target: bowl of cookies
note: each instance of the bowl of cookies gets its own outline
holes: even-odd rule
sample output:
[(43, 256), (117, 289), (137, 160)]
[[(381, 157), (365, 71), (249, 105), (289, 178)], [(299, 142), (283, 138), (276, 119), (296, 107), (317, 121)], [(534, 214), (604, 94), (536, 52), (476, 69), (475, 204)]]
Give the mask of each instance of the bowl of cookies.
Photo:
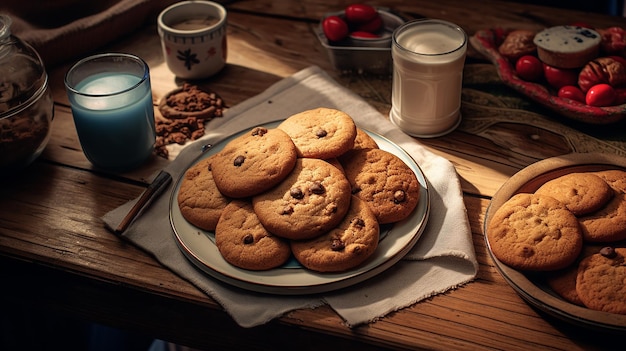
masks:
[(505, 29), (499, 28), (479, 30), (469, 39), (472, 46), (494, 64), (500, 77), (505, 84), (544, 106), (568, 118), (589, 124), (604, 125), (610, 124), (623, 120), (626, 114), (626, 30), (618, 27), (604, 28), (593, 28), (583, 25), (563, 25), (551, 27), (538, 31), (523, 29)]
[(493, 197), (484, 221), (485, 239), (490, 254), (498, 270), (509, 284), (530, 304), (551, 315), (578, 325), (599, 330), (622, 333), (626, 331), (626, 301), (624, 297), (626, 277), (626, 182), (626, 159), (614, 155), (591, 153), (575, 153), (541, 161), (524, 168), (503, 185)]

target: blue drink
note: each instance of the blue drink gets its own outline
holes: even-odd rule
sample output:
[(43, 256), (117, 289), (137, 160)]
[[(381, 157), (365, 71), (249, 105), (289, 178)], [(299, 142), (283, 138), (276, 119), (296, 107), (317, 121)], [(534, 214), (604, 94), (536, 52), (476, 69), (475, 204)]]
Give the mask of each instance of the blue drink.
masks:
[[(89, 70), (80, 74), (80, 67), (70, 69), (66, 78), (66, 84), (76, 127), (82, 148), (89, 161), (97, 167), (119, 171), (129, 170), (143, 163), (152, 153), (156, 137), (152, 96), (149, 77), (146, 66), (144, 71), (134, 72), (124, 65), (120, 66), (118, 62), (101, 61), (84, 63)], [(131, 69), (137, 65), (130, 65)]]

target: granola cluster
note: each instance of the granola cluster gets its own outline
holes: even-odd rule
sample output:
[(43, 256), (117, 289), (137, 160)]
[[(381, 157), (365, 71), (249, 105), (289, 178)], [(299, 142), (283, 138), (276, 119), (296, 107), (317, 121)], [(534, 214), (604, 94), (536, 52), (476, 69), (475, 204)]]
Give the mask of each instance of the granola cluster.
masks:
[(205, 132), (204, 124), (213, 118), (222, 116), (225, 105), (221, 97), (214, 92), (208, 92), (201, 89), (197, 86), (186, 83), (183, 86), (171, 92), (163, 98), (159, 106), (159, 113), (155, 117), (157, 138), (155, 148), (157, 154), (162, 157), (167, 158), (169, 153), (165, 146), (175, 143), (182, 145), (189, 140), (195, 140), (203, 136)]

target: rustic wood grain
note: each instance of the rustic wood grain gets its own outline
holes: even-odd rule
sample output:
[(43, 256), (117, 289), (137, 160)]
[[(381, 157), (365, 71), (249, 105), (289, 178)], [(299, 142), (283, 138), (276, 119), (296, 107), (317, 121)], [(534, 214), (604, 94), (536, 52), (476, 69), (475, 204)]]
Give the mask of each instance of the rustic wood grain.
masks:
[[(452, 161), (460, 177), (480, 270), (474, 282), (393, 313), (376, 322), (351, 329), (328, 307), (293, 311), (259, 328), (239, 328), (215, 301), (158, 263), (153, 257), (107, 230), (99, 217), (140, 194), (151, 179), (169, 161), (156, 157), (139, 169), (125, 174), (110, 174), (93, 169), (81, 151), (62, 82), (70, 62), (50, 68), (50, 80), (56, 104), (52, 138), (43, 156), (24, 172), (4, 180), (0, 188), (0, 274), (2, 303), (36, 307), (46, 313), (63, 313), (206, 349), (238, 350), (243, 347), (254, 350), (289, 349), (298, 344), (300, 349), (396, 349), (400, 350), (505, 349), (601, 350), (610, 348), (620, 336), (596, 334), (547, 316), (526, 304), (504, 280), (490, 259), (483, 237), (483, 221), (490, 198), (514, 173), (538, 160), (573, 151), (598, 151), (626, 155), (626, 146), (622, 129), (605, 130), (574, 124), (543, 110), (534, 108), (525, 98), (501, 88), (492, 66), (475, 55), (466, 66), (462, 125), (447, 137), (420, 140), (429, 150)], [(231, 107), (255, 95), (281, 79), (311, 65), (318, 65), (344, 86), (356, 92), (386, 116), (390, 106), (390, 76), (344, 74), (333, 69), (313, 30), (322, 14), (340, 9), (352, 1), (322, 1), (252, 0), (224, 2), (229, 10), (228, 65), (222, 73), (199, 84), (218, 92)], [(483, 27), (538, 28), (583, 20), (595, 26), (626, 25), (622, 18), (499, 1), (458, 0), (420, 1), (376, 1), (412, 17), (439, 17), (459, 24), (470, 34)], [(140, 55), (150, 66), (155, 104), (168, 92), (181, 84), (164, 65), (155, 24), (149, 23), (140, 30), (101, 51), (122, 50)]]

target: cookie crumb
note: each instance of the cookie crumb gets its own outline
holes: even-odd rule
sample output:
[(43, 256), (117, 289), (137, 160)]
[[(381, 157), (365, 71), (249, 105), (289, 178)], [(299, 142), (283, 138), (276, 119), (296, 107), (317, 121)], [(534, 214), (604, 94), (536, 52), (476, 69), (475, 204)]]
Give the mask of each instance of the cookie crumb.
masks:
[(158, 156), (168, 158), (169, 154), (166, 146), (175, 143), (182, 145), (189, 140), (197, 140), (205, 134), (204, 124), (214, 118), (223, 116), (223, 111), (226, 106), (223, 100), (217, 93), (210, 91), (204, 91), (197, 86), (185, 82), (180, 88), (174, 90), (166, 95), (161, 101), (159, 108), (160, 115), (155, 116), (155, 123), (157, 138), (155, 146), (155, 151)]

